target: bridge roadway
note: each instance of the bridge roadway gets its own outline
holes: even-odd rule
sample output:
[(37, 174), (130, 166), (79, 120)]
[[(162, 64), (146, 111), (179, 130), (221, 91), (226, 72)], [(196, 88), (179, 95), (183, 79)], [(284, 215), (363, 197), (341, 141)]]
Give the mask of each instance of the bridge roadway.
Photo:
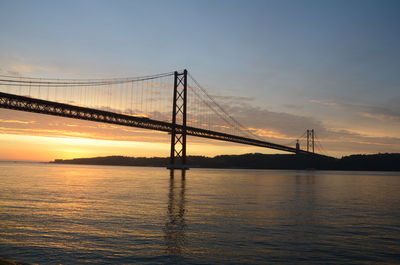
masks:
[[(51, 115), (93, 121), (148, 129), (171, 133), (174, 124), (141, 117), (133, 116), (88, 108), (61, 103), (21, 96), (0, 92), (0, 108), (3, 108)], [(186, 134), (193, 136), (243, 144), (274, 149), (294, 153), (317, 156), (326, 156), (302, 150), (297, 150), (291, 147), (239, 136), (208, 130), (186, 126)], [(183, 128), (181, 125), (175, 125), (177, 132), (182, 132)]]

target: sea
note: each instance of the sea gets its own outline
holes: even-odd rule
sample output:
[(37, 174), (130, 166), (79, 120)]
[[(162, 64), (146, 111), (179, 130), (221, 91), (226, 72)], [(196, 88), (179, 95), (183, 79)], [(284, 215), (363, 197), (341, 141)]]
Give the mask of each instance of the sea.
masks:
[(400, 264), (400, 172), (313, 171), (225, 169), (190, 169), (183, 178), (178, 170), (172, 179), (169, 171), (164, 168), (49, 164), (45, 163), (20, 163), (0, 162), (0, 258), (30, 264)]

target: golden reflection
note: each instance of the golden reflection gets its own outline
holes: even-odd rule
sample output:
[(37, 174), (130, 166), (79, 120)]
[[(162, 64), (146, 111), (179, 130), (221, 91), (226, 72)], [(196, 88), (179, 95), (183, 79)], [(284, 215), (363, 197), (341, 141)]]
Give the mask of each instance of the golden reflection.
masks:
[(314, 185), (315, 183), (315, 175), (313, 171), (309, 171), (311, 172), (308, 172), (304, 175), (298, 174), (297, 173), (295, 177), (296, 181), (296, 184), (301, 184)]
[(185, 231), (186, 227), (185, 220), (185, 178), (183, 174), (181, 180), (176, 179), (172, 177), (170, 178), (168, 199), (167, 216), (167, 220), (164, 231), (165, 231), (164, 239), (166, 244), (166, 253), (170, 255), (181, 256), (185, 241)]

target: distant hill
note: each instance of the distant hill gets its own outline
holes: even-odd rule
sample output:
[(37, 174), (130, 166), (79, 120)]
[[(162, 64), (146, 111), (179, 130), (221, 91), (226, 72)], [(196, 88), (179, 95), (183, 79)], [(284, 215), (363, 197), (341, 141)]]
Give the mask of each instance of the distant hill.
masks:
[[(187, 164), (191, 167), (214, 168), (235, 168), (258, 169), (308, 169), (331, 170), (356, 170), (379, 171), (400, 171), (400, 153), (392, 153), (365, 155), (352, 155), (343, 157), (339, 159), (324, 157), (313, 157), (291, 154), (269, 154), (251, 153), (253, 154), (233, 155), (222, 155), (213, 157), (197, 156), (191, 156), (187, 157)], [(163, 157), (150, 157), (152, 158), (138, 157), (109, 156), (105, 157), (85, 158), (79, 158), (67, 160), (57, 159), (51, 162), (59, 164), (78, 164), (101, 165), (130, 166), (149, 166), (164, 167), (169, 164), (169, 158)]]

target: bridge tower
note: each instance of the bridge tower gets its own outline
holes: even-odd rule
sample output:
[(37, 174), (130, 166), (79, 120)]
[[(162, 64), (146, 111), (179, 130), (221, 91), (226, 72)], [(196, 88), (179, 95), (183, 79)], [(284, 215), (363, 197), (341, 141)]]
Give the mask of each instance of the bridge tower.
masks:
[(310, 152), (314, 153), (314, 146), (315, 148), (314, 141), (314, 129), (310, 129), (312, 130), (307, 130), (307, 151)]
[(182, 175), (184, 178), (185, 170), (189, 169), (186, 165), (186, 131), (187, 109), (187, 71), (186, 69), (182, 72), (174, 71), (174, 85), (173, 98), (172, 121), (171, 141), (170, 160), (170, 164), (167, 168), (171, 170), (171, 178), (174, 174), (174, 169), (178, 169), (182, 170)]
[(298, 154), (300, 150), (300, 146), (298, 138), (296, 141), (296, 154)]

